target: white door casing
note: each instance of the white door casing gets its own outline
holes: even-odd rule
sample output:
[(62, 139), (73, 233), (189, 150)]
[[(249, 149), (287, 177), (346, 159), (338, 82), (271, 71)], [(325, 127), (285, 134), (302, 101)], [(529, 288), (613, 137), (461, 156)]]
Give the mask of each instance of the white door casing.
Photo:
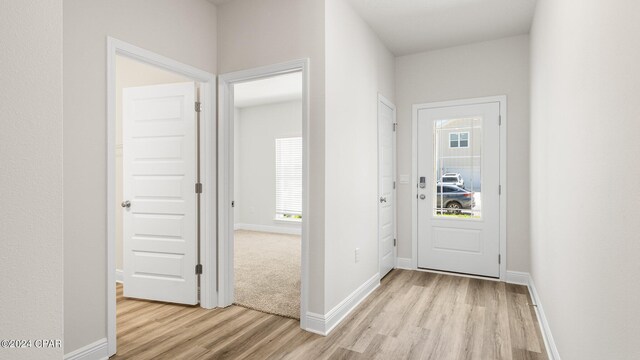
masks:
[(379, 257), (379, 269), (381, 278), (395, 267), (396, 251), (395, 243), (396, 221), (395, 158), (395, 141), (396, 137), (395, 126), (395, 107), (388, 101), (380, 96), (378, 102), (378, 217)]
[[(447, 271), (493, 277), (500, 277), (500, 198), (499, 189), (501, 176), (500, 171), (500, 129), (499, 124), (500, 102), (489, 102), (476, 104), (436, 107), (419, 109), (417, 113), (417, 180), (419, 185), (421, 176), (425, 178), (425, 187), (417, 189), (418, 198), (417, 203), (417, 264), (419, 268)], [(436, 132), (436, 124), (463, 119), (475, 119), (473, 124), (481, 124), (479, 133), (470, 132), (474, 136), (469, 140), (473, 144), (480, 142), (481, 147), (478, 153), (480, 179), (475, 179), (481, 186), (477, 196), (481, 195), (481, 210), (469, 217), (452, 216), (434, 209), (437, 205), (436, 196), (437, 168), (442, 168), (436, 162), (436, 158), (443, 160), (442, 149), (449, 146), (449, 137), (437, 141)]]
[(195, 82), (157, 85), (123, 89), (123, 201), (130, 201), (130, 207), (124, 209), (123, 222), (123, 237), (124, 297), (130, 297), (194, 305), (198, 303), (197, 277), (195, 270), (197, 259), (197, 207), (195, 190), (197, 158), (196, 141)]

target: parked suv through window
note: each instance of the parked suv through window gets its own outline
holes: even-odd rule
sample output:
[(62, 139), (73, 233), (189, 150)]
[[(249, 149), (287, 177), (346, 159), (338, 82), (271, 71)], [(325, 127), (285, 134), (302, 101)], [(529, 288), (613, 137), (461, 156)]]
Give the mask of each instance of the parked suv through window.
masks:
[(458, 173), (445, 173), (441, 178), (440, 182), (438, 184), (454, 185), (460, 187), (460, 188), (464, 188), (464, 180), (460, 174)]

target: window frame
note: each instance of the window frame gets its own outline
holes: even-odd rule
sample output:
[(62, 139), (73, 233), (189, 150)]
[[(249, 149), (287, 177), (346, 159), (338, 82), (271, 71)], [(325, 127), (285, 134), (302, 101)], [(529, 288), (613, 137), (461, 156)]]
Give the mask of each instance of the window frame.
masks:
[[(449, 134), (448, 145), (450, 149), (454, 149), (469, 148), (470, 146), (470, 139), (471, 141), (470, 131), (459, 131), (457, 132), (450, 132)], [(466, 142), (467, 142), (466, 146), (462, 146), (461, 143), (463, 141), (461, 138), (463, 134), (466, 134)], [(452, 135), (456, 135), (456, 140), (453, 140), (452, 139)], [(457, 146), (452, 146), (452, 141), (453, 143), (455, 141), (456, 145)]]

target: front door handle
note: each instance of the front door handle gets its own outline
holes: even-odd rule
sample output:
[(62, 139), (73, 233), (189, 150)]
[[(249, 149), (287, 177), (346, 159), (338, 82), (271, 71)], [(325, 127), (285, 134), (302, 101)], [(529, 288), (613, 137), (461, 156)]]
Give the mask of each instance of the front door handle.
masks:
[(425, 194), (422, 194), (419, 196), (421, 200), (424, 200), (426, 198)]
[(126, 208), (130, 208), (131, 204), (132, 203), (128, 200), (121, 202), (121, 207)]

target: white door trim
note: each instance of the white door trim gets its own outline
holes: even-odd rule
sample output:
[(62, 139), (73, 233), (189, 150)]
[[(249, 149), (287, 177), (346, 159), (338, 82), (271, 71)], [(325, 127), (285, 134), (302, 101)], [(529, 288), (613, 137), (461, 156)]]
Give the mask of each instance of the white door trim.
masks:
[[(234, 229), (232, 201), (233, 201), (233, 110), (233, 97), (232, 86), (237, 83), (298, 71), (302, 71), (302, 130), (303, 148), (302, 195), (302, 206), (303, 216), (307, 217), (309, 213), (309, 81), (309, 59), (301, 59), (282, 63), (224, 74), (219, 76), (219, 112), (218, 159), (220, 166), (218, 170), (219, 220), (218, 226), (219, 248), (219, 282), (218, 303), (222, 306), (227, 306), (233, 304), (234, 294), (234, 278), (232, 233)], [(306, 318), (308, 299), (309, 229), (307, 220), (303, 217), (301, 235), (301, 288), (300, 311), (300, 327), (306, 330)]]
[(500, 132), (500, 185), (501, 185), (499, 226), (500, 238), (500, 254), (501, 258), (500, 269), (500, 281), (506, 281), (507, 247), (507, 240), (506, 236), (507, 232), (506, 220), (507, 208), (507, 99), (505, 95), (487, 97), (455, 100), (420, 104), (414, 104), (412, 108), (412, 178), (411, 182), (412, 194), (412, 247), (411, 268), (417, 270), (418, 221), (417, 206), (418, 187), (417, 136), (417, 123), (419, 110), (455, 106), (470, 105), (494, 102), (499, 102), (499, 112), (501, 121)]
[[(393, 178), (396, 183), (396, 187), (394, 189), (394, 231), (393, 229), (394, 239), (397, 239), (397, 198), (398, 200), (397, 193), (397, 131), (394, 131), (393, 135)], [(382, 103), (392, 109), (393, 113), (393, 123), (397, 125), (396, 106), (388, 99), (378, 92), (378, 103)], [(381, 250), (379, 224), (378, 225), (378, 266), (379, 272), (382, 276), (381, 268), (380, 257)], [(397, 244), (394, 248), (393, 260), (394, 258), (394, 268), (397, 268)], [(379, 154), (380, 142), (378, 137), (378, 164), (380, 163), (379, 158)], [(379, 176), (380, 169), (378, 169), (378, 189), (380, 189)], [(380, 220), (380, 211), (378, 206), (378, 223)], [(379, 118), (378, 123), (379, 125)]]
[(201, 237), (201, 262), (203, 266), (203, 273), (200, 280), (200, 306), (209, 309), (217, 306), (216, 275), (216, 239), (215, 235), (216, 203), (216, 163), (215, 150), (216, 130), (214, 113), (216, 96), (215, 75), (111, 37), (107, 37), (107, 179), (107, 327), (107, 341), (110, 356), (116, 353), (116, 294), (115, 243), (115, 192), (116, 177), (115, 173), (116, 121), (116, 88), (115, 83), (117, 55), (124, 56), (183, 75), (201, 84), (201, 102), (203, 106), (200, 138), (201, 144), (201, 181), (203, 185), (203, 191), (201, 199), (201, 223), (200, 227)]

